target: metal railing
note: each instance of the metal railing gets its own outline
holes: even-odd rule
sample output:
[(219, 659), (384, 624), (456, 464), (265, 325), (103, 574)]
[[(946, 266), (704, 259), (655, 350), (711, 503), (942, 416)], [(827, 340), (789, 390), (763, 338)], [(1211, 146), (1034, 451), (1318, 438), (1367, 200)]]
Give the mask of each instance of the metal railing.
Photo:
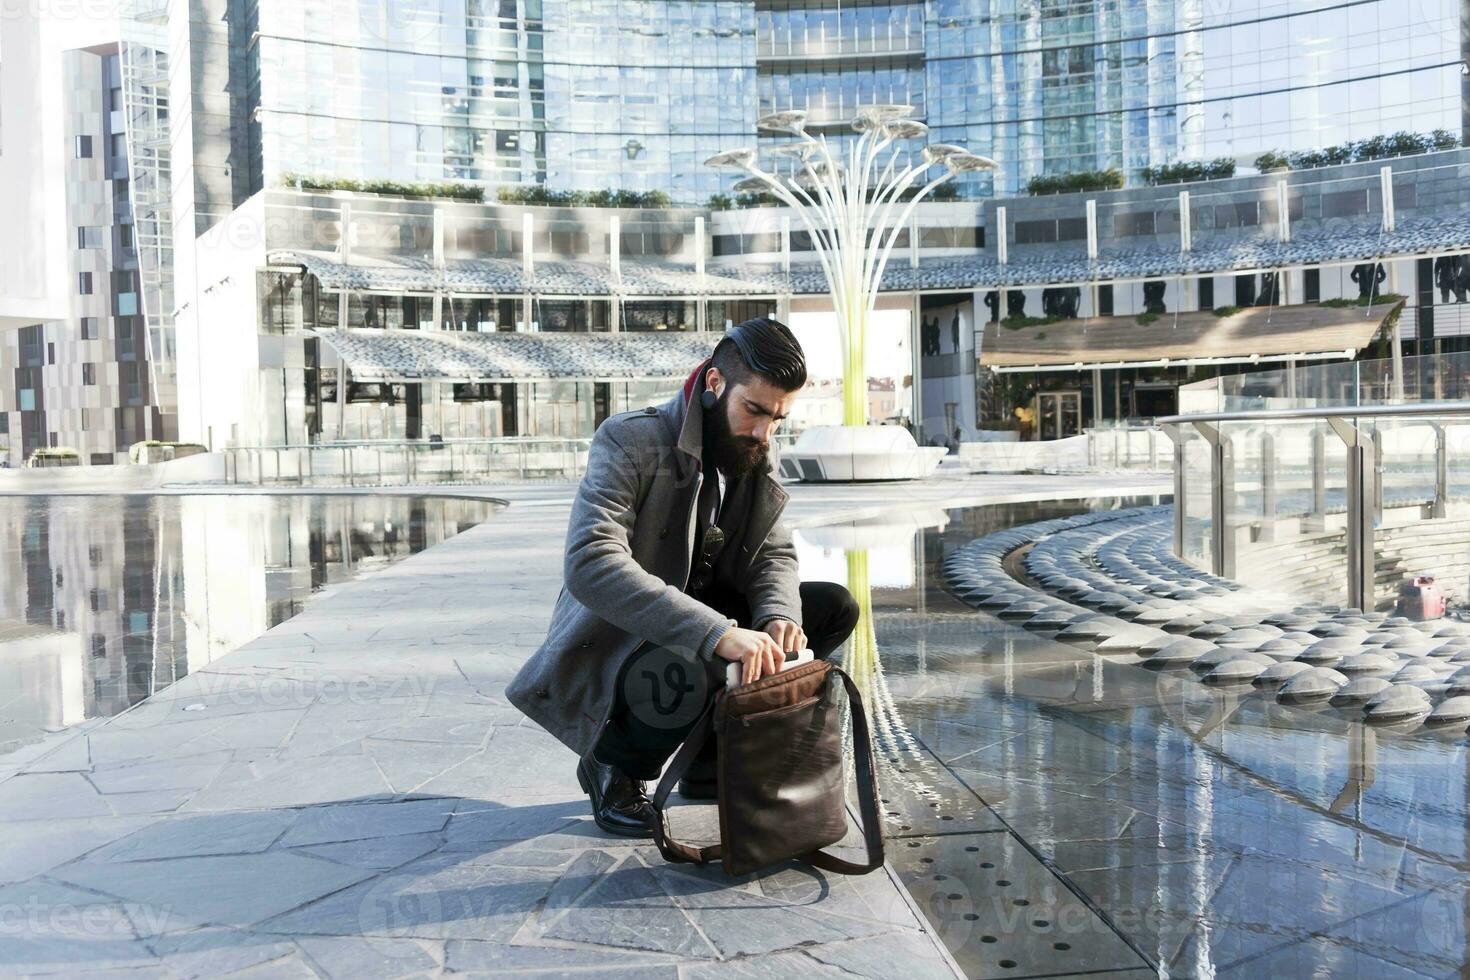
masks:
[(1157, 425), (1121, 422), (1117, 423), (1102, 423), (1083, 429), (1087, 439), (1088, 465), (1093, 469), (1129, 470), (1138, 469), (1152, 471), (1159, 470), (1169, 444), (1164, 434)]
[(462, 483), (494, 480), (579, 479), (585, 467), (591, 438), (506, 437), (491, 439), (471, 439), (337, 442), (289, 446), (232, 447), (224, 450), (226, 483), (269, 486), (391, 486), (421, 483)]
[[(1380, 603), (1382, 585), (1392, 585), (1392, 575), (1432, 573), (1436, 567), (1407, 549), (1388, 555), (1384, 543), (1429, 520), (1470, 516), (1470, 505), (1457, 514), (1456, 501), (1470, 500), (1470, 401), (1433, 401), (1407, 404), (1275, 409), (1176, 415), (1157, 420), (1174, 444), (1174, 551), (1224, 577), (1249, 579), (1253, 571), (1241, 562), (1248, 550), (1296, 538), (1304, 547), (1309, 541), (1334, 540), (1339, 529), (1345, 542), (1345, 599), (1347, 605), (1370, 611)], [(1470, 560), (1470, 543), (1441, 538), (1434, 543), (1439, 567), (1459, 568)], [(1198, 490), (1207, 473), (1209, 505), (1205, 511)], [(1459, 523), (1446, 522), (1447, 534), (1459, 534)], [(1205, 461), (1201, 466), (1198, 439), (1203, 441)]]

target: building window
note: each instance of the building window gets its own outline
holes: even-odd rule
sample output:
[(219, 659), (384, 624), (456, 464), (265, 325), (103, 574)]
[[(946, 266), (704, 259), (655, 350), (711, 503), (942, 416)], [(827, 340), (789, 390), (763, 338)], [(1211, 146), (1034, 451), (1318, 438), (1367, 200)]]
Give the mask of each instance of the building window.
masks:
[(120, 247), (127, 249), (132, 248), (134, 240), (133, 235), (133, 226), (128, 224), (119, 225), (119, 239)]
[(125, 161), (127, 157), (127, 147), (125, 134), (121, 133), (116, 133), (111, 136), (111, 152), (114, 159), (118, 161)]
[(1114, 305), (1113, 284), (1103, 284), (1098, 287), (1098, 316), (1110, 316), (1114, 315)]
[(78, 249), (97, 249), (102, 247), (101, 228), (94, 226), (78, 226), (77, 245)]
[[(83, 384), (88, 386), (96, 384), (96, 379), (95, 364), (90, 362), (82, 364), (82, 370)], [(83, 427), (86, 427), (84, 422)]]
[(56, 449), (59, 445), (58, 435), (55, 433), (49, 433), (49, 446)]
[(92, 135), (78, 135), (76, 139), (75, 154), (78, 159), (93, 157)]
[(1320, 269), (1311, 268), (1304, 270), (1303, 283), (1303, 303), (1316, 303), (1320, 301)]
[(98, 339), (98, 317), (82, 317), (80, 320), (80, 339), (85, 340), (93, 340)]
[(107, 644), (105, 634), (92, 634), (90, 638), (90, 656), (95, 659), (105, 657)]
[(1198, 306), (1201, 311), (1214, 309), (1214, 277), (1206, 276), (1198, 280)]
[(18, 390), (18, 406), (20, 411), (35, 411), (35, 393), (34, 389), (28, 388)]
[(83, 295), (89, 295), (93, 293), (93, 274), (90, 272), (79, 272), (78, 285), (79, 293)]
[(55, 357), (54, 342), (47, 342), (47, 365), (55, 365)]

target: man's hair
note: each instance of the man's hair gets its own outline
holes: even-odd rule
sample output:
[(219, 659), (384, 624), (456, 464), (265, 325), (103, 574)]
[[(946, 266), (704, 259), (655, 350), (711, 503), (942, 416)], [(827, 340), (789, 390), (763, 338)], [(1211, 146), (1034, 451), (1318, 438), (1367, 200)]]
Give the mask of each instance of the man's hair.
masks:
[(787, 392), (799, 390), (807, 380), (806, 362), (801, 346), (788, 327), (775, 319), (762, 317), (745, 321), (732, 328), (717, 345), (710, 362), (733, 385), (745, 383), (755, 374)]

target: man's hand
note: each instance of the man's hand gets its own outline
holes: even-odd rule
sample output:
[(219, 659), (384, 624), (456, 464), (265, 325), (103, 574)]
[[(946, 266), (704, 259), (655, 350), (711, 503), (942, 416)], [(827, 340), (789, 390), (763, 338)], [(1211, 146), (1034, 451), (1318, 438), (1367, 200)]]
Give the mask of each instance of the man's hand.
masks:
[(764, 627), (764, 631), (773, 638), (783, 652), (798, 652), (806, 647), (807, 640), (802, 628), (792, 621), (780, 618), (776, 618), (769, 621)]
[(780, 664), (784, 662), (784, 655), (774, 639), (764, 632), (735, 627), (730, 629), (722, 635), (715, 648), (714, 653), (725, 660), (743, 664), (741, 684), (747, 684), (762, 676), (777, 673)]

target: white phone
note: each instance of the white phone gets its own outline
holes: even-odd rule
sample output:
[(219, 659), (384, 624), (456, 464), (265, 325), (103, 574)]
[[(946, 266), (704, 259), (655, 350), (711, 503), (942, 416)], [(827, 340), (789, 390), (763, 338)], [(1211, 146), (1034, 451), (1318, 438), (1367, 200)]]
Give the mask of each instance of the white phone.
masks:
[[(779, 670), (784, 671), (814, 660), (814, 653), (809, 649), (804, 649), (795, 653), (787, 652), (785, 661)], [(731, 662), (727, 664), (726, 686), (732, 688), (741, 686), (743, 664), (739, 662)]]

